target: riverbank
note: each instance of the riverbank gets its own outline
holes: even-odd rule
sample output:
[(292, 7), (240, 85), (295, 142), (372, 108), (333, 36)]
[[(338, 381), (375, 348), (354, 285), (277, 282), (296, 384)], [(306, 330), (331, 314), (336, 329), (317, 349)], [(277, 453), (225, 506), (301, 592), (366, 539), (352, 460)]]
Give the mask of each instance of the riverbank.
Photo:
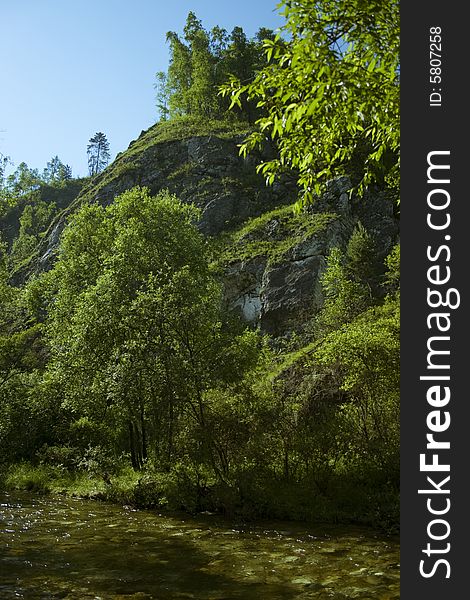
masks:
[(303, 486), (275, 481), (259, 481), (250, 491), (250, 495), (236, 487), (205, 482), (198, 485), (174, 473), (159, 473), (152, 470), (135, 471), (129, 466), (123, 466), (112, 474), (81, 471), (70, 471), (56, 466), (39, 465), (24, 462), (6, 467), (0, 474), (0, 489), (7, 491), (24, 491), (111, 502), (120, 505), (126, 505), (141, 509), (163, 509), (185, 512), (192, 515), (207, 512), (214, 512), (230, 518), (240, 518), (248, 522), (263, 519), (282, 519), (310, 523), (335, 523), (367, 525), (389, 533), (399, 533), (399, 498), (391, 492), (354, 488), (346, 482), (336, 487), (337, 493), (327, 497)]

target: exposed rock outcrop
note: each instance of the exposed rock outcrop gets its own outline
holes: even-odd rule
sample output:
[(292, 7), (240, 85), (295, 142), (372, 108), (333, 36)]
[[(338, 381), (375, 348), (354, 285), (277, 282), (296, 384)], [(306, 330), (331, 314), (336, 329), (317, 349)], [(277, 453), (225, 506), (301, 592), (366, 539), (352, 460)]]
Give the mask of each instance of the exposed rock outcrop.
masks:
[(341, 177), (329, 183), (326, 193), (304, 214), (297, 217), (286, 209), (266, 214), (260, 219), (253, 221), (246, 234), (242, 234), (231, 249), (227, 264), (224, 269), (225, 297), (230, 309), (238, 311), (243, 320), (260, 326), (262, 330), (275, 336), (282, 335), (289, 331), (296, 330), (322, 306), (323, 299), (321, 284), (321, 276), (326, 266), (326, 258), (333, 247), (345, 248), (356, 224), (360, 221), (373, 237), (376, 243), (378, 261), (383, 260), (397, 240), (398, 224), (393, 212), (393, 206), (384, 194), (378, 192), (369, 194), (360, 199), (350, 195), (351, 183), (347, 177)]
[[(58, 242), (57, 232), (61, 233), (66, 223), (67, 217), (85, 202), (98, 202), (104, 205), (111, 203), (116, 196), (135, 186), (146, 186), (154, 195), (164, 188), (175, 194), (181, 201), (193, 203), (201, 210), (200, 229), (204, 234), (212, 236), (239, 226), (247, 219), (295, 199), (295, 186), (287, 182), (275, 187), (267, 187), (262, 177), (256, 173), (257, 161), (253, 158), (245, 159), (239, 155), (239, 145), (246, 136), (221, 134), (192, 136), (182, 139), (159, 141), (158, 135), (151, 137), (152, 130), (158, 131), (158, 125), (142, 133), (139, 139), (131, 143), (127, 151), (119, 155), (107, 169), (91, 180), (74, 202), (53, 223), (39, 249), (39, 269), (47, 268), (53, 258)], [(272, 151), (268, 146), (262, 155), (268, 159)]]
[(275, 336), (294, 330), (307, 318), (320, 308), (323, 302), (320, 279), (326, 265), (326, 258), (332, 247), (345, 247), (359, 220), (376, 239), (378, 256), (383, 259), (397, 240), (398, 227), (392, 204), (383, 193), (371, 193), (360, 199), (350, 195), (351, 183), (345, 176), (330, 182), (325, 193), (303, 215), (295, 215), (290, 207), (296, 197), (295, 185), (287, 181), (268, 187), (256, 172), (256, 164), (262, 158), (270, 158), (273, 149), (266, 147), (264, 155), (245, 159), (239, 156), (239, 145), (245, 136), (220, 132), (207, 135), (182, 135), (180, 131), (176, 139), (162, 139), (156, 126), (140, 136), (102, 173), (89, 182), (76, 199), (52, 224), (42, 242), (33, 270), (43, 270), (52, 264), (67, 217), (85, 202), (111, 203), (117, 195), (137, 185), (148, 187), (152, 194), (166, 188), (184, 202), (191, 202), (201, 209), (199, 228), (207, 236), (228, 236), (218, 261), (226, 304), (246, 321)]

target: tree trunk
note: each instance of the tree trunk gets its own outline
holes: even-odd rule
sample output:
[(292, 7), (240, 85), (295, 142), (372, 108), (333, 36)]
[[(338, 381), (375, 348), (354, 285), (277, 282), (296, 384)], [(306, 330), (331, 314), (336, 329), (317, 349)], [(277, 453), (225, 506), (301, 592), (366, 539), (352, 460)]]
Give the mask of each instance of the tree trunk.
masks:
[(139, 470), (138, 458), (137, 457), (136, 453), (135, 442), (134, 429), (132, 421), (129, 421), (129, 441), (131, 456), (131, 460), (134, 470)]

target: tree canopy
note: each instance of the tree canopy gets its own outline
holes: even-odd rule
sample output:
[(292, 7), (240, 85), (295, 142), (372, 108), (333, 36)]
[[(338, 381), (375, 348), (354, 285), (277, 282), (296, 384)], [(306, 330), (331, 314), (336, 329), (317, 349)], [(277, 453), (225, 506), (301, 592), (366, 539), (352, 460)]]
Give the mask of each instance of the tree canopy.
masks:
[(257, 130), (247, 139), (242, 148), (244, 154), (261, 145), (268, 136), (276, 141), (279, 149), (279, 156), (259, 166), (269, 183), (288, 168), (296, 172), (301, 190), (300, 204), (310, 203), (328, 179), (346, 173), (354, 176), (357, 190), (360, 194), (371, 184), (389, 187), (398, 202), (399, 135), (399, 1), (395, 0), (365, 2), (361, 0), (286, 0), (281, 4), (286, 21), (281, 34), (263, 44), (268, 65), (259, 71), (253, 81), (243, 82), (240, 77), (234, 77), (222, 90), (223, 96), (231, 98), (231, 105), (240, 107), (246, 99), (252, 100), (264, 113), (257, 121)]
[[(264, 28), (260, 29), (254, 39), (249, 40), (241, 27), (235, 27), (230, 34), (218, 25), (210, 31), (204, 29), (201, 22), (194, 13), (189, 12), (182, 36), (176, 32), (167, 32), (167, 38), (170, 48), (170, 61), (167, 74), (160, 72), (156, 74), (157, 106), (161, 118), (189, 115), (208, 118), (220, 117), (227, 111), (228, 103), (218, 95), (219, 86), (231, 75), (243, 81), (251, 80), (256, 72), (265, 64), (262, 42), (264, 38), (273, 39), (274, 35), (271, 30)], [(239, 116), (252, 121), (256, 113), (255, 107), (246, 102), (241, 105)]]
[(101, 132), (97, 132), (89, 141), (87, 148), (89, 173), (92, 176), (97, 174), (105, 168), (109, 162), (110, 158), (110, 146), (105, 134)]
[[(399, 245), (394, 246), (397, 228), (387, 196), (398, 199), (399, 138), (398, 133), (398, 0), (284, 0), (286, 24), (279, 36), (263, 28), (250, 40), (241, 27), (206, 30), (193, 12), (189, 14), (182, 33), (169, 32), (170, 65), (156, 77), (157, 106), (162, 120), (175, 119), (176, 123), (160, 124), (134, 144), (109, 173), (92, 181), (72, 180), (70, 168), (55, 155), (41, 172), (23, 163), (7, 177), (0, 161), (0, 460), (0, 473), (15, 473), (15, 463), (67, 486), (81, 480), (108, 499), (136, 505), (220, 511), (248, 518), (351, 519), (397, 521), (399, 470)], [(176, 190), (199, 184), (204, 192), (192, 199), (223, 216), (243, 193), (240, 219), (260, 211), (259, 179), (249, 165), (235, 160), (233, 176), (212, 150), (207, 164), (190, 150), (173, 166), (171, 153), (154, 168), (155, 147), (203, 134), (235, 138), (248, 130), (246, 120), (256, 124), (241, 150), (246, 153), (268, 142), (270, 159), (258, 166), (269, 184), (286, 171), (298, 177), (301, 204), (311, 202), (327, 180), (346, 173), (347, 186), (332, 184), (317, 205), (293, 214), (290, 185), (278, 185), (275, 209), (260, 215), (212, 237), (200, 233), (201, 211), (163, 190), (153, 196), (147, 188), (123, 189), (143, 179), (159, 190), (166, 180)], [(100, 131), (88, 141), (89, 175), (100, 173), (110, 159), (107, 137)], [(368, 191), (363, 203), (344, 196), (352, 179), (356, 194)], [(262, 328), (248, 327), (237, 311), (247, 317), (246, 307)], [(289, 294), (298, 288), (306, 305), (295, 304)], [(279, 318), (280, 328), (266, 326)]]
[[(139, 467), (150, 455), (161, 460), (170, 460), (176, 447), (175, 437), (182, 434), (188, 417), (196, 428), (206, 429), (206, 409), (204, 395), (207, 390), (243, 371), (257, 354), (256, 335), (229, 336), (221, 330), (221, 290), (209, 270), (204, 240), (193, 224), (198, 213), (193, 207), (181, 204), (166, 192), (152, 198), (145, 189), (136, 188), (121, 195), (108, 209), (95, 205), (86, 206), (78, 212), (63, 236), (59, 260), (49, 276), (57, 283), (48, 328), (53, 360), (52, 369), (63, 383), (67, 405), (77, 414), (112, 424), (129, 436), (129, 444), (134, 466)], [(210, 433), (206, 431), (207, 454), (211, 463), (215, 461)], [(237, 344), (243, 344), (246, 353), (235, 352)], [(250, 352), (247, 339), (254, 343)]]

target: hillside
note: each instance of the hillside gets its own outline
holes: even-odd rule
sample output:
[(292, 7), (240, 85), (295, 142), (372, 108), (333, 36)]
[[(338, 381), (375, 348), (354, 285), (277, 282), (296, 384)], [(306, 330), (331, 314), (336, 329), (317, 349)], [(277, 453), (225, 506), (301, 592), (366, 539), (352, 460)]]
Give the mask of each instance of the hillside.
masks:
[[(352, 182), (346, 175), (330, 181), (324, 194), (300, 212), (293, 209), (297, 190), (290, 176), (269, 187), (255, 169), (258, 162), (274, 155), (271, 146), (246, 160), (238, 152), (247, 128), (185, 119), (155, 125), (143, 133), (98, 176), (55, 189), (51, 224), (30, 241), (40, 240), (29, 257), (9, 277), (19, 287), (5, 288), (2, 363), (6, 409), (0, 423), (0, 442), (6, 462), (29, 459), (34, 471), (20, 471), (6, 480), (10, 486), (64, 486), (82, 493), (144, 505), (165, 505), (192, 510), (223, 510), (251, 517), (268, 516), (321, 520), (338, 519), (378, 522), (392, 529), (396, 525), (398, 433), (397, 425), (398, 373), (397, 218), (387, 194), (376, 189), (359, 198), (350, 193)], [(24, 205), (46, 207), (52, 191), (43, 185), (7, 215), (11, 252), (16, 247), (12, 232), (24, 230)], [(57, 475), (65, 470), (72, 477), (88, 472), (91, 483), (58, 483)], [(94, 478), (111, 471), (116, 485), (105, 490)], [(17, 438), (16, 423), (26, 420), (29, 434)], [(121, 477), (129, 460), (138, 478)], [(239, 462), (240, 443), (246, 458)]]
[(181, 201), (195, 204), (202, 212), (199, 227), (204, 234), (213, 236), (238, 226), (251, 216), (257, 215), (280, 204), (294, 201), (295, 187), (286, 185), (274, 189), (265, 187), (263, 178), (256, 174), (255, 162), (252, 158), (245, 160), (239, 157), (238, 146), (247, 134), (247, 126), (216, 121), (205, 121), (189, 118), (181, 118), (173, 121), (160, 123), (141, 133), (138, 139), (130, 143), (129, 148), (117, 156), (116, 160), (100, 174), (90, 180), (75, 200), (55, 219), (38, 251), (39, 267), (54, 251), (58, 238), (58, 234), (64, 226), (68, 215), (85, 203), (96, 202), (104, 205), (112, 201), (115, 196), (135, 186), (147, 187), (153, 195), (164, 188), (175, 194)]
[[(297, 190), (292, 178), (268, 187), (262, 176), (256, 173), (256, 164), (273, 156), (274, 149), (268, 144), (263, 153), (244, 159), (239, 154), (239, 146), (249, 132), (246, 126), (218, 121), (202, 122), (188, 118), (156, 125), (145, 131), (101, 173), (87, 182), (76, 196), (56, 191), (60, 209), (28, 262), (12, 277), (19, 281), (28, 274), (40, 272), (52, 266), (62, 231), (69, 217), (81, 206), (88, 203), (110, 204), (116, 196), (136, 186), (147, 187), (153, 195), (167, 189), (185, 203), (192, 203), (202, 212), (197, 226), (211, 241), (217, 253), (216, 264), (221, 273), (226, 304), (247, 322), (273, 335), (281, 335), (287, 331), (302, 329), (302, 325), (322, 307), (321, 275), (325, 268), (328, 254), (333, 247), (345, 248), (358, 222), (363, 224), (376, 241), (378, 262), (382, 262), (397, 240), (398, 226), (393, 205), (382, 192), (371, 193), (362, 199), (349, 196), (350, 180), (344, 177), (330, 183), (327, 192), (302, 214), (295, 214), (292, 205), (296, 199)], [(41, 188), (41, 195), (45, 197), (47, 190)]]

